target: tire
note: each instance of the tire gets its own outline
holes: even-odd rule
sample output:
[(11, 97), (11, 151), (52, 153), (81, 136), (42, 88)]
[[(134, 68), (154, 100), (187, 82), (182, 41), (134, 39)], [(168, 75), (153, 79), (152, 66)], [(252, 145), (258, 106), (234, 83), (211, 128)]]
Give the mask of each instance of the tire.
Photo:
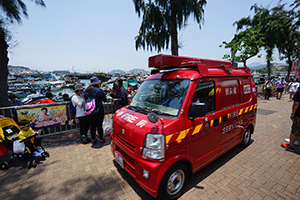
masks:
[(27, 168), (30, 169), (32, 167), (31, 162), (32, 161), (28, 161), (27, 164)]
[(242, 140), (240, 144), (241, 147), (247, 147), (250, 143), (251, 139), (251, 135), (252, 133), (250, 128), (248, 127), (245, 132)]
[(31, 164), (33, 168), (36, 168), (37, 164), (35, 160), (32, 160)]
[(173, 165), (166, 173), (163, 178), (160, 185), (159, 196), (163, 199), (175, 199), (179, 198), (182, 194), (184, 190), (187, 181), (188, 175), (188, 170), (186, 166), (182, 163), (178, 163), (178, 164)]
[(1, 164), (1, 169), (4, 170), (8, 169), (9, 168), (9, 164), (5, 161), (2, 163)]

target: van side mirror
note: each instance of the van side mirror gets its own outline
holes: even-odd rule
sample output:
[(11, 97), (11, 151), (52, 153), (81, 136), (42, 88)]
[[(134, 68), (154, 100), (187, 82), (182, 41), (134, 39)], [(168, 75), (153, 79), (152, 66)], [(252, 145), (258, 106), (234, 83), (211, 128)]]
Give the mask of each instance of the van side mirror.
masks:
[(190, 106), (188, 117), (190, 120), (194, 120), (196, 118), (205, 116), (207, 111), (206, 105), (205, 103), (195, 102), (193, 104), (192, 102), (191, 108)]

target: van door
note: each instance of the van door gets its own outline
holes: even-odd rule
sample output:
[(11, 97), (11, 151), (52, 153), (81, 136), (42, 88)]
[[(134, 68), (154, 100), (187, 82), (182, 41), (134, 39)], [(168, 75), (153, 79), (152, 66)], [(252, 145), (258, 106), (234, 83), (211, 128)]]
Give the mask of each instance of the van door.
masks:
[(191, 157), (192, 162), (194, 171), (206, 165), (213, 160), (214, 160), (218, 153), (218, 147), (220, 138), (220, 134), (219, 125), (219, 120), (215, 113), (216, 104), (215, 93), (215, 81), (199, 81), (193, 95), (192, 103), (197, 102), (205, 103), (207, 111), (206, 117), (199, 117), (193, 120), (187, 119), (187, 127), (189, 127), (189, 132), (190, 136), (187, 139), (187, 155)]
[(220, 145), (220, 153), (222, 154), (236, 145), (237, 142), (239, 142), (239, 136), (241, 132), (243, 123), (242, 119), (240, 118), (238, 106), (241, 102), (240, 89), (239, 79), (232, 79), (228, 80), (222, 80), (221, 83), (221, 94), (220, 98), (222, 99), (221, 108), (220, 108), (223, 114), (222, 119), (222, 125)]

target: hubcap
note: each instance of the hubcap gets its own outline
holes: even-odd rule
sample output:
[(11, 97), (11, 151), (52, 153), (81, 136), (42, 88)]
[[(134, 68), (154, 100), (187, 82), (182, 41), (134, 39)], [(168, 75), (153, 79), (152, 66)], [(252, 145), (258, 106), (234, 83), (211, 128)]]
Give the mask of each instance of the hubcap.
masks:
[(185, 180), (185, 176), (184, 172), (180, 169), (178, 169), (172, 173), (168, 180), (167, 185), (167, 191), (169, 195), (174, 195), (178, 193), (181, 189), (183, 186)]
[(247, 144), (250, 140), (250, 134), (251, 134), (249, 130), (247, 129), (245, 133), (244, 139), (244, 143)]

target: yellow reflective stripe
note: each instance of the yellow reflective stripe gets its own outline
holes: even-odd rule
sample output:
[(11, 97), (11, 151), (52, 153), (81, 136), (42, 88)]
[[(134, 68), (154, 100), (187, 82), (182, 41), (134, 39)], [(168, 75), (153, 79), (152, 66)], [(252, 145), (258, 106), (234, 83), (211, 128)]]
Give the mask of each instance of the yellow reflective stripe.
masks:
[(249, 108), (249, 112), (252, 110), (254, 105), (251, 105), (250, 110)]
[(214, 120), (211, 120), (210, 123), (211, 128), (213, 125)]
[(249, 108), (248, 106), (247, 108), (246, 108), (244, 113), (248, 113), (247, 112)]
[(168, 144), (173, 135), (173, 134), (166, 136), (166, 144)]
[(201, 125), (197, 125), (194, 130), (192, 134), (193, 135), (200, 132), (201, 128), (202, 128), (203, 124), (199, 124)]
[(222, 117), (219, 117), (219, 125), (222, 121)]
[(256, 109), (257, 105), (256, 103), (254, 106), (254, 109)]
[(239, 116), (240, 115), (243, 113), (243, 109), (242, 108), (239, 112)]
[(176, 141), (178, 141), (185, 138), (187, 134), (190, 129), (185, 130), (181, 131), (179, 136), (178, 137)]

